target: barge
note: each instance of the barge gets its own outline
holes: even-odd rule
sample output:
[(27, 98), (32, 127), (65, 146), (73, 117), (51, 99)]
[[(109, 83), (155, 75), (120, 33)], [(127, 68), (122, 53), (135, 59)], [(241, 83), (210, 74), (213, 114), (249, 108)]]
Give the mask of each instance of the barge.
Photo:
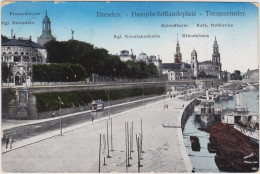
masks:
[(243, 134), (236, 129), (223, 123), (214, 123), (210, 128), (210, 144), (208, 144), (208, 148), (210, 152), (216, 153), (215, 160), (216, 164), (221, 171), (236, 172), (254, 172), (258, 170), (259, 166), (259, 149), (258, 144), (251, 141), (249, 137)]

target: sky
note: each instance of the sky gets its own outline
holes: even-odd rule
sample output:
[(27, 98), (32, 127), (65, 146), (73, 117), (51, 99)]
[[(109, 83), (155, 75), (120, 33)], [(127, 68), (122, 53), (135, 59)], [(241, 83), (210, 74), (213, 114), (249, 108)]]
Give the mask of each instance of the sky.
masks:
[[(164, 63), (170, 63), (174, 62), (174, 54), (176, 51), (177, 33), (183, 57), (183, 61), (190, 62), (192, 49), (196, 49), (199, 62), (212, 59), (213, 47), (214, 40), (216, 35), (219, 46), (219, 51), (221, 56), (222, 70), (228, 70), (230, 73), (237, 69), (244, 73), (248, 69), (257, 69), (259, 64), (258, 22), (258, 9), (253, 3), (230, 3), (220, 2), (216, 3), (202, 2), (64, 2), (60, 3), (48, 2), (15, 2), (2, 7), (1, 13), (2, 23), (2, 34), (10, 37), (12, 28), (17, 37), (27, 37), (32, 36), (33, 41), (37, 41), (42, 32), (42, 21), (45, 15), (46, 9), (51, 22), (52, 35), (59, 41), (68, 41), (71, 37), (71, 29), (74, 29), (74, 39), (93, 44), (96, 47), (107, 49), (112, 54), (118, 54), (122, 50), (132, 50), (138, 56), (142, 51), (148, 55), (159, 55)], [(196, 13), (196, 16), (156, 16), (140, 17), (132, 16), (133, 12), (141, 13), (158, 12), (156, 11), (181, 12)], [(245, 12), (245, 16), (207, 16), (205, 11), (218, 12)], [(160, 38), (145, 39), (137, 38), (134, 39), (124, 38), (125, 35), (147, 35), (160, 35)], [(121, 17), (97, 17), (97, 12), (108, 13), (120, 13)], [(185, 24), (189, 27), (161, 27), (162, 24)], [(183, 34), (196, 34), (207, 35), (210, 37), (182, 37)], [(232, 24), (234, 27), (210, 27), (211, 24)], [(12, 21), (30, 21), (35, 24), (12, 24)], [(15, 13), (25, 13), (23, 12), (40, 13), (40, 15), (12, 15)], [(209, 27), (197, 27), (197, 24), (207, 24)], [(114, 35), (122, 35), (122, 39), (116, 39)], [(3, 22), (9, 22), (9, 25), (3, 25)]]

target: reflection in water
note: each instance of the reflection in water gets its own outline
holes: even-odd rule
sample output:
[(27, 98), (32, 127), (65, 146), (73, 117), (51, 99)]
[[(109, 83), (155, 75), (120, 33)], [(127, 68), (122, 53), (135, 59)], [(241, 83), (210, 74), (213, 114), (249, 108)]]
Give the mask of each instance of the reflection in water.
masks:
[[(197, 129), (202, 127), (198, 119), (197, 120), (193, 114), (192, 116), (190, 116), (187, 122), (183, 131), (183, 135), (185, 143), (192, 165), (195, 169), (195, 172), (220, 172), (218, 168), (215, 163), (214, 159), (216, 154), (214, 153), (209, 153), (207, 147), (208, 142), (209, 144), (209, 133)], [(248, 91), (242, 92), (242, 107), (247, 107), (250, 111), (254, 113), (258, 113), (259, 111), (259, 98), (256, 96), (260, 93), (256, 90), (250, 90), (252, 91)], [(221, 100), (215, 103), (218, 105), (222, 106), (223, 109), (232, 109), (236, 107), (236, 97), (234, 97), (228, 100)], [(190, 136), (196, 136), (199, 138), (200, 146), (201, 147), (200, 151), (192, 151), (191, 146)]]

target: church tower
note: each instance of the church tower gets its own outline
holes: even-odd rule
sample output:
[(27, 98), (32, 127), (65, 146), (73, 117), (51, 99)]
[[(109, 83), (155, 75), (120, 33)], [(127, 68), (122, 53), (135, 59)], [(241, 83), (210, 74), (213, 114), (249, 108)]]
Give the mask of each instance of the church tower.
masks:
[(213, 46), (213, 47), (212, 62), (216, 63), (220, 63), (220, 58), (219, 47), (217, 43), (216, 36), (215, 39)]
[(42, 22), (42, 34), (41, 36), (37, 38), (37, 43), (43, 46), (46, 43), (51, 40), (55, 40), (55, 39), (51, 33), (51, 23), (50, 19), (47, 15), (47, 11), (46, 9), (46, 14)]
[(182, 54), (180, 52), (180, 48), (178, 40), (178, 34), (177, 36), (177, 40), (176, 49), (176, 53), (174, 55), (174, 63), (182, 63)]
[(198, 77), (198, 67), (197, 52), (196, 53), (195, 48), (191, 53), (191, 69), (194, 77)]

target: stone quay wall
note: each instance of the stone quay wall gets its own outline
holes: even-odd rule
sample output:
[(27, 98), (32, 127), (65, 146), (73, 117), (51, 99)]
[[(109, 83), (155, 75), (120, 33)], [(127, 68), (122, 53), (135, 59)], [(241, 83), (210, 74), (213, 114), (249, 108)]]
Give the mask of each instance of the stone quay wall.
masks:
[[(32, 86), (24, 87), (26, 86), (10, 87), (2, 87), (2, 93), (7, 93), (11, 90), (15, 91), (15, 96), (11, 96), (13, 94), (6, 94), (2, 99), (2, 118), (7, 119), (26, 119), (28, 120), (33, 119), (37, 119), (50, 118), (55, 111), (55, 115), (59, 115), (60, 111), (59, 110), (41, 113), (38, 112), (36, 107), (37, 103), (36, 98), (34, 94), (42, 93), (61, 92), (77, 91), (105, 90), (136, 88), (162, 87), (165, 87), (165, 92), (169, 90), (172, 85), (186, 85), (190, 88), (195, 88), (199, 86), (196, 84), (200, 84), (206, 88), (210, 88), (211, 86), (215, 86), (219, 84), (219, 80), (213, 79), (211, 80), (207, 80), (185, 81), (178, 81), (156, 82), (129, 83), (118, 83), (107, 85), (109, 84), (84, 85), (67, 85), (45, 86)], [(88, 106), (84, 106), (80, 107), (68, 108), (61, 110), (61, 115), (79, 112), (84, 111), (89, 109)], [(133, 97), (129, 98), (121, 99), (117, 101), (110, 101), (110, 105), (111, 105), (128, 101), (138, 100), (141, 97)], [(145, 97), (150, 97), (149, 95)]]
[(181, 120), (181, 124), (182, 130), (183, 130), (188, 119), (190, 117), (194, 110), (194, 107), (200, 103), (200, 101), (196, 99), (195, 99), (191, 101), (185, 108), (183, 112)]

